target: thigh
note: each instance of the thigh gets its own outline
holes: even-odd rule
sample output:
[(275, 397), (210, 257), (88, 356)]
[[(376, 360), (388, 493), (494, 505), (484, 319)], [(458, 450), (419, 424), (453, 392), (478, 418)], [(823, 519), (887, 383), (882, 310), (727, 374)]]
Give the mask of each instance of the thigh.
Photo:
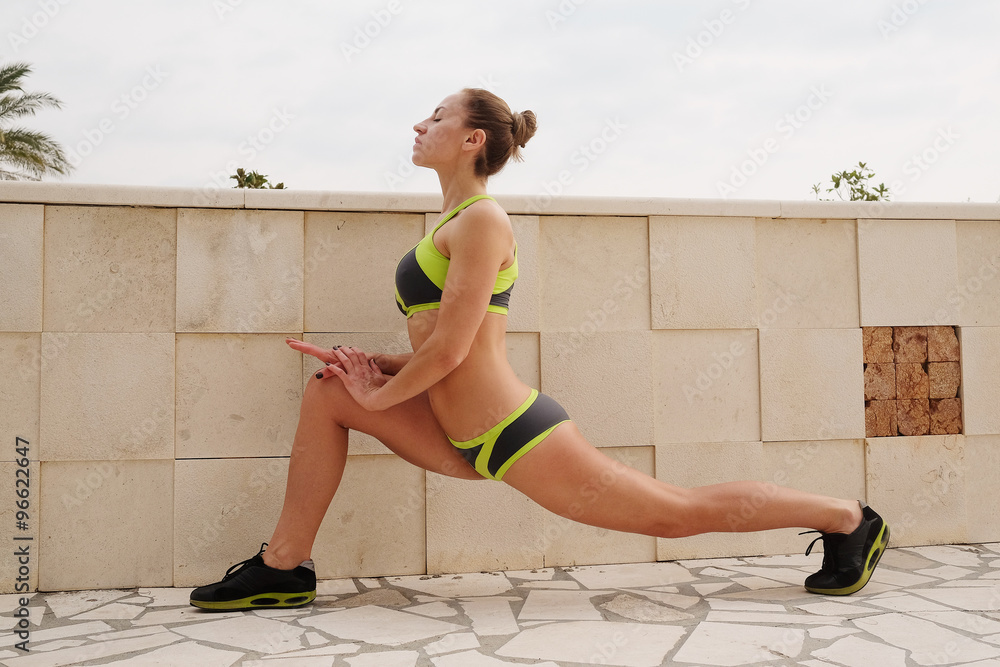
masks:
[(333, 420), (342, 427), (366, 433), (378, 439), (388, 448), (406, 461), (430, 471), (464, 479), (477, 480), (482, 478), (450, 442), (432, 411), (426, 392), (382, 411), (369, 411), (361, 407), (348, 392), (339, 378), (331, 377), (319, 380), (314, 377), (309, 380), (306, 390), (308, 397), (316, 400), (321, 409), (327, 409)]
[(661, 536), (682, 511), (686, 490), (662, 482), (610, 458), (588, 442), (572, 422), (566, 422), (555, 429), (547, 438), (518, 460), (503, 477), (504, 481), (550, 511), (582, 523), (608, 529)]

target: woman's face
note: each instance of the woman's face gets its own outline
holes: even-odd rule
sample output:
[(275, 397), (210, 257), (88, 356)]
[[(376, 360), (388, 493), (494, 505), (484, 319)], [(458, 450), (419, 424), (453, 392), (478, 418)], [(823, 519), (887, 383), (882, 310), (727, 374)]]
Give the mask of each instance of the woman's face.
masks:
[(465, 109), (461, 94), (457, 93), (445, 98), (428, 118), (417, 123), (413, 128), (417, 134), (413, 148), (412, 162), (417, 166), (432, 167), (453, 162), (457, 159), (470, 132), (465, 124)]

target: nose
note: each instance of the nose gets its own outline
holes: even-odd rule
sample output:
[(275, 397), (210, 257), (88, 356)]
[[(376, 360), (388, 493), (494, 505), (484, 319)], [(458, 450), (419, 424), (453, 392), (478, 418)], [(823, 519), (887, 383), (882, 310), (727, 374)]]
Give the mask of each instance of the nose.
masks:
[(426, 130), (426, 126), (424, 125), (423, 120), (413, 126), (413, 130), (419, 134), (423, 134)]

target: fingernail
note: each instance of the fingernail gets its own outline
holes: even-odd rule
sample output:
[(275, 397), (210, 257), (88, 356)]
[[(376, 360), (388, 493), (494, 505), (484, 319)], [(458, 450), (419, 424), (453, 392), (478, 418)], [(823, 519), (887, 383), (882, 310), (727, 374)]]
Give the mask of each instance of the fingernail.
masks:
[(325, 362), (326, 366), (330, 366), (332, 364), (329, 362)]
[(323, 378), (323, 374), (322, 371), (321, 371), (316, 374), (316, 378), (318, 379), (322, 379)]
[(341, 346), (337, 345), (332, 348), (335, 350), (340, 349)]

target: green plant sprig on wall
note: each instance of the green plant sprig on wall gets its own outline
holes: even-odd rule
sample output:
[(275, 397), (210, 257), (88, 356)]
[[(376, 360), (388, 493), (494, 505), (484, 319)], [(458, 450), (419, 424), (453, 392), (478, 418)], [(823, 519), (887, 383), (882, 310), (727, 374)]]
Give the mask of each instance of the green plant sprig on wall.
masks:
[[(855, 201), (888, 201), (891, 193), (884, 183), (880, 183), (876, 186), (872, 186), (868, 183), (875, 173), (863, 162), (859, 162), (856, 169), (832, 174), (831, 177), (832, 187), (824, 190), (828, 193), (835, 192), (840, 200)], [(819, 201), (833, 201), (835, 200), (820, 198), (822, 182), (812, 185), (812, 190)]]

